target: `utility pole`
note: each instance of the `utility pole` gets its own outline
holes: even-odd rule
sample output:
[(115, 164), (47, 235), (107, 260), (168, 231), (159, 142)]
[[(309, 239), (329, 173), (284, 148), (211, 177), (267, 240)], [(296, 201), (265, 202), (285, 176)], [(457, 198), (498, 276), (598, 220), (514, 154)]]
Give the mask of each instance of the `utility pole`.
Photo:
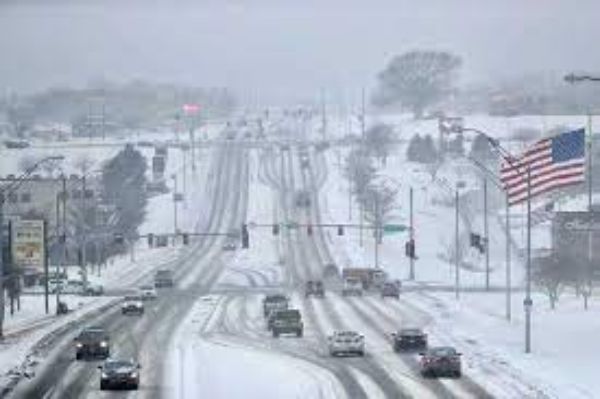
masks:
[(531, 168), (529, 164), (527, 167), (527, 259), (526, 282), (526, 297), (524, 301), (525, 319), (525, 353), (531, 353), (531, 313), (532, 309), (531, 288)]
[(62, 231), (63, 237), (63, 272), (66, 272), (66, 264), (68, 260), (68, 255), (66, 242), (67, 232), (67, 196), (66, 181), (66, 177), (63, 172), (62, 177), (62, 190), (63, 194), (61, 200), (62, 198), (62, 225), (63, 233)]
[(87, 255), (86, 251), (87, 241), (87, 198), (86, 193), (87, 189), (86, 184), (86, 177), (84, 174), (82, 177), (82, 193), (83, 223), (82, 235), (81, 256), (81, 261), (82, 279), (85, 287), (88, 281), (87, 276), (87, 266), (86, 261)]
[(455, 297), (458, 301), (459, 297), (460, 274), (459, 245), (459, 191), (456, 187), (455, 196)]
[(487, 179), (488, 178), (484, 177), (483, 185), (484, 197), (484, 225), (485, 247), (485, 288), (488, 292), (490, 288), (490, 266), (489, 262), (490, 258), (489, 254), (490, 250), (490, 246), (488, 218), (488, 190)]
[[(361, 143), (364, 147), (365, 143), (365, 91), (362, 87), (361, 94), (361, 119), (360, 117), (361, 123)], [(361, 248), (363, 245), (363, 229), (364, 207), (362, 201), (359, 200), (359, 226), (360, 224), (359, 231), (359, 244)]]
[(321, 91), (321, 97), (322, 117), (322, 136), (323, 140), (325, 140), (327, 135), (327, 121), (326, 108), (325, 95), (325, 91), (323, 88)]
[(506, 237), (506, 278), (506, 317), (509, 322), (511, 319), (511, 309), (512, 305), (511, 300), (512, 289), (511, 284), (511, 244), (510, 215), (509, 211), (510, 207), (509, 196), (507, 191), (506, 196)]
[(589, 219), (588, 240), (588, 261), (586, 265), (586, 282), (584, 296), (584, 309), (588, 310), (588, 300), (591, 293), (591, 279), (593, 256), (593, 248), (594, 242), (593, 229), (591, 228), (593, 220), (592, 197), (592, 178), (593, 174), (592, 153), (592, 141), (593, 137), (592, 128), (592, 115), (588, 113), (587, 122), (588, 137), (587, 142), (587, 170), (588, 182), (588, 213)]
[[(409, 196), (409, 220), (410, 226), (409, 237), (411, 243), (414, 243), (414, 231), (413, 208), (413, 189), (414, 188), (410, 187)], [(415, 277), (414, 262), (414, 257), (410, 256), (409, 260), (410, 264), (409, 279), (414, 281)]]
[(379, 194), (378, 192), (374, 192), (375, 198), (374, 197), (375, 203), (375, 222), (374, 241), (375, 269), (379, 269), (379, 252), (380, 236), (379, 238), (380, 233), (381, 219), (380, 215)]
[(47, 231), (48, 225), (47, 220), (44, 220), (43, 226), (43, 230), (44, 238), (43, 236), (44, 244), (44, 286), (45, 308), (45, 313), (49, 315), (49, 257), (47, 241), (48, 235)]
[(5, 197), (5, 193), (1, 192), (0, 195), (0, 339), (3, 339), (4, 312), (5, 308), (4, 281), (4, 221), (3, 212)]
[(172, 178), (174, 182), (173, 200), (174, 224), (174, 234), (176, 235), (178, 231), (178, 222), (177, 203), (177, 195), (178, 197), (177, 189), (178, 191), (177, 182), (177, 175), (173, 173)]

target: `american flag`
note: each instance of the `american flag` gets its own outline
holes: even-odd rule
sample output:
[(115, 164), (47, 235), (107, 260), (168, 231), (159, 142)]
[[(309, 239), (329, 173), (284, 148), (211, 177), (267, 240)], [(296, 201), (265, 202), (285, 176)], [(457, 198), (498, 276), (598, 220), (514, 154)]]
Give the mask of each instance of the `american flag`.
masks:
[(530, 168), (531, 178), (531, 198), (535, 197), (547, 192), (558, 188), (583, 182), (585, 170), (585, 129), (579, 129), (541, 140), (536, 143), (521, 156), (504, 160), (501, 166), (501, 180), (508, 194), (510, 205), (515, 205), (527, 200), (527, 169)]

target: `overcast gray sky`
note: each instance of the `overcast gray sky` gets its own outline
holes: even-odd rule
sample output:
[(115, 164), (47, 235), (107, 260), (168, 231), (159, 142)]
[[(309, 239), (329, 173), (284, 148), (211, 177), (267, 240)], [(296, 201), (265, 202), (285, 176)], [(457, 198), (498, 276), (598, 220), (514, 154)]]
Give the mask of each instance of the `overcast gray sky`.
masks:
[(56, 1), (4, 0), (0, 2), (0, 90), (30, 91), (57, 85), (83, 85), (92, 78), (123, 79), (139, 78), (201, 85), (230, 87), (246, 96), (257, 95), (269, 102), (279, 99), (294, 100), (318, 95), (319, 88), (325, 87), (331, 93), (355, 93), (362, 85), (373, 85), (376, 74), (394, 54), (417, 48), (428, 48), (450, 50), (464, 57), (463, 79), (470, 81), (482, 81), (539, 70), (566, 71), (570, 69), (600, 71), (600, 53), (597, 48), (600, 26), (600, 2), (591, 0), (413, 0), (330, 0), (272, 0), (200, 1), (104, 0)]

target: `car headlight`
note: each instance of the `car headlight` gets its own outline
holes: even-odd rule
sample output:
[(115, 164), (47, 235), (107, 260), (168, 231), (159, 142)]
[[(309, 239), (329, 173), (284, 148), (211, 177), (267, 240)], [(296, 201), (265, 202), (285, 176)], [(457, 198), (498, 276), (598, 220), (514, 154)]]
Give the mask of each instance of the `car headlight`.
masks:
[(103, 341), (101, 343), (100, 341), (100, 345), (101, 347), (105, 347), (107, 346), (107, 342)]
[(138, 373), (136, 372), (132, 372), (130, 375), (131, 378), (136, 379), (138, 377)]
[(139, 308), (140, 308), (144, 305), (140, 302), (139, 302), (135, 305)]
[(83, 345), (83, 344), (78, 342), (76, 345), (77, 348), (81, 348)]
[(103, 372), (101, 375), (101, 378), (105, 379), (109, 378), (108, 374), (107, 374)]

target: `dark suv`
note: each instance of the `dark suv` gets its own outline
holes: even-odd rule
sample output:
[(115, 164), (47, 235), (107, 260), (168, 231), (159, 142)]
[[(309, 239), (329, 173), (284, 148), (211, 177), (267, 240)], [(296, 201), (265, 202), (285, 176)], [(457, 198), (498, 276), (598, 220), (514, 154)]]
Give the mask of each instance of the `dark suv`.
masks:
[(393, 341), (393, 347), (396, 352), (412, 350), (425, 350), (427, 347), (427, 336), (421, 329), (417, 328), (404, 328), (396, 333), (392, 333)]
[(97, 327), (92, 327), (83, 329), (78, 336), (74, 339), (75, 343), (76, 357), (77, 360), (88, 358), (106, 358), (110, 355), (109, 341), (109, 337), (107, 333), (104, 329)]
[(299, 310), (293, 309), (289, 309), (287, 310), (275, 311), (269, 319), (269, 324), (273, 337), (278, 337), (282, 334), (294, 334), (298, 337), (302, 337), (303, 333), (303, 324)]
[(305, 297), (314, 296), (318, 297), (323, 298), (325, 294), (324, 291), (324, 287), (322, 281), (309, 281), (306, 283), (305, 292)]

